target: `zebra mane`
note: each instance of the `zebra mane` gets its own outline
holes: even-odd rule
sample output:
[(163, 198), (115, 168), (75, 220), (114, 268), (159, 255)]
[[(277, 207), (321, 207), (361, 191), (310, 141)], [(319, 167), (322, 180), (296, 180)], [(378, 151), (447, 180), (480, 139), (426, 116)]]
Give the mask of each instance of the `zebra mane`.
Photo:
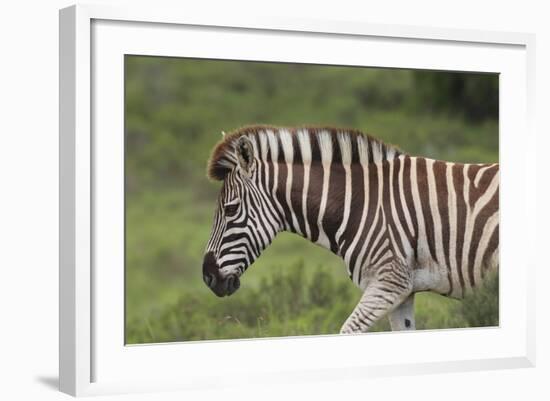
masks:
[(264, 125), (243, 127), (223, 136), (222, 140), (215, 146), (208, 163), (207, 174), (210, 179), (220, 181), (237, 165), (238, 161), (236, 156), (237, 144), (239, 138), (244, 135), (253, 143), (254, 158), (264, 162), (286, 162), (291, 154), (293, 163), (323, 163), (327, 162), (348, 164), (378, 162), (385, 160), (391, 160), (403, 153), (396, 146), (389, 145), (358, 130), (329, 127), (279, 127)]

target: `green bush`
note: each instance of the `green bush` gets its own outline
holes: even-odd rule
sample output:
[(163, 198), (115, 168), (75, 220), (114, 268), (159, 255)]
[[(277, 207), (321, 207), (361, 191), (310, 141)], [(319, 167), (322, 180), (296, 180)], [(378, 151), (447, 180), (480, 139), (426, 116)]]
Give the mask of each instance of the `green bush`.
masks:
[(258, 288), (244, 286), (231, 297), (218, 298), (205, 287), (184, 293), (174, 304), (152, 311), (145, 316), (127, 322), (127, 343), (134, 343), (237, 338), (268, 337), (287, 335), (337, 334), (342, 324), (353, 309), (359, 298), (359, 291), (343, 279), (337, 280), (323, 268), (319, 267), (307, 276), (304, 273), (303, 263), (290, 267), (283, 273), (279, 272), (262, 280)]
[(416, 109), (421, 108), (433, 111), (444, 111), (450, 114), (459, 114), (465, 119), (473, 120), (498, 119), (499, 108), (499, 99), (498, 95), (499, 85), (499, 79), (497, 74), (469, 74), (452, 72), (440, 73), (421, 71), (414, 71), (414, 85), (422, 102), (416, 103)]
[(463, 327), (486, 327), (499, 325), (499, 277), (498, 273), (493, 273), (488, 275), (483, 282), (482, 286), (467, 294), (465, 298), (456, 306), (456, 314), (463, 317), (465, 324)]
[[(304, 265), (300, 263), (262, 280), (258, 288), (244, 286), (231, 297), (218, 298), (205, 287), (184, 293), (174, 304), (152, 310), (146, 315), (127, 322), (126, 342), (134, 344), (138, 343), (289, 336), (325, 334), (336, 334), (360, 298), (360, 292), (346, 278), (336, 279), (325, 268), (319, 267), (308, 275), (304, 273)], [(480, 288), (468, 294), (464, 300), (452, 300), (433, 294), (416, 294), (416, 317), (417, 329), (452, 328), (498, 326), (498, 274), (489, 276)], [(372, 332), (390, 330), (389, 321), (385, 316), (372, 328)]]

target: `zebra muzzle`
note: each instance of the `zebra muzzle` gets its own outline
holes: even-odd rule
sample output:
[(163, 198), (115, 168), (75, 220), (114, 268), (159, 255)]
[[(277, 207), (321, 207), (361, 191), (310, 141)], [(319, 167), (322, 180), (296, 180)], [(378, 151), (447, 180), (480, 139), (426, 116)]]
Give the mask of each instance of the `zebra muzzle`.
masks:
[(224, 278), (220, 274), (219, 268), (214, 255), (212, 252), (206, 252), (203, 264), (203, 280), (205, 283), (216, 295), (221, 297), (232, 294), (240, 288), (240, 280), (238, 275), (232, 274)]
[(203, 275), (203, 279), (207, 286), (217, 295), (221, 297), (232, 294), (240, 288), (240, 280), (238, 276), (233, 275), (229, 276), (224, 280), (220, 279), (213, 275), (209, 274)]

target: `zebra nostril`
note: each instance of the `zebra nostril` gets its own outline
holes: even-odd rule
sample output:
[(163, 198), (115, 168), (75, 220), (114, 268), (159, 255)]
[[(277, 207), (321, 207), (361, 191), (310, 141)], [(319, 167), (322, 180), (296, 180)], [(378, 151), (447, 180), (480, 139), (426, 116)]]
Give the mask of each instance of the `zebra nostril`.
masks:
[(233, 287), (234, 276), (230, 276), (226, 281), (226, 290), (228, 291), (232, 291)]
[(228, 277), (225, 283), (226, 290), (228, 293), (229, 296), (240, 288), (240, 281), (238, 276), (232, 275), (233, 276)]
[(217, 280), (215, 275), (211, 274), (204, 274), (203, 276), (203, 280), (207, 286), (212, 288), (213, 287), (216, 285)]
[(216, 284), (217, 280), (215, 275), (211, 274), (209, 275), (210, 279), (210, 283), (209, 285), (210, 287), (214, 287)]

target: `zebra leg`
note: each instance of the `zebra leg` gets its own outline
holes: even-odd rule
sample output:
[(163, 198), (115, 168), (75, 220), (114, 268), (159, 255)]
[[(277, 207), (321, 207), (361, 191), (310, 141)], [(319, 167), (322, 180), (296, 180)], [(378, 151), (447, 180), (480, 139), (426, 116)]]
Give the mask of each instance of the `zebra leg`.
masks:
[[(395, 308), (399, 306), (411, 295), (413, 286), (412, 279), (409, 272), (405, 266), (399, 263), (393, 262), (378, 269), (375, 275), (367, 286), (359, 302), (340, 330), (340, 334), (359, 333), (366, 332), (377, 321)], [(412, 300), (410, 303), (412, 308)]]
[(405, 301), (395, 308), (389, 315), (389, 319), (392, 331), (409, 330), (415, 330), (414, 307), (414, 293), (411, 293)]

